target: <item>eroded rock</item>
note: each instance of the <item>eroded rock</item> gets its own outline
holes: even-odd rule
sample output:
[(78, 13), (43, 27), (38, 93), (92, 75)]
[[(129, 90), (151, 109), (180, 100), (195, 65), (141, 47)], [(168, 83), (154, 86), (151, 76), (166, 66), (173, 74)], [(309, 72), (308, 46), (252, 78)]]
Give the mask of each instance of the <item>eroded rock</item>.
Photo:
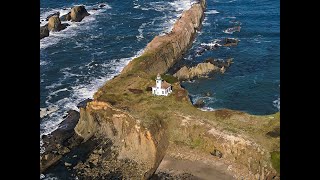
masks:
[(48, 37), (49, 36), (49, 32), (48, 25), (46, 25), (41, 27), (40, 28), (40, 39), (45, 38), (43, 37)]
[(71, 16), (71, 21), (79, 22), (82, 21), (83, 18), (90, 15), (87, 11), (84, 6), (75, 6), (71, 9), (70, 18)]

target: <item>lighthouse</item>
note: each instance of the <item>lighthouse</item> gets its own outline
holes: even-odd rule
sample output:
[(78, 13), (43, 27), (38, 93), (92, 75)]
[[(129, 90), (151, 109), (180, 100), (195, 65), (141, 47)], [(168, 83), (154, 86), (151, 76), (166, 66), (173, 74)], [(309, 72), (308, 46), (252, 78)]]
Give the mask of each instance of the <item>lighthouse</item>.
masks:
[(162, 79), (159, 73), (158, 74), (155, 80), (156, 80), (156, 86), (154, 87), (152, 87), (152, 94), (155, 95), (160, 95), (167, 96), (172, 92), (172, 88), (171, 84), (170, 84)]

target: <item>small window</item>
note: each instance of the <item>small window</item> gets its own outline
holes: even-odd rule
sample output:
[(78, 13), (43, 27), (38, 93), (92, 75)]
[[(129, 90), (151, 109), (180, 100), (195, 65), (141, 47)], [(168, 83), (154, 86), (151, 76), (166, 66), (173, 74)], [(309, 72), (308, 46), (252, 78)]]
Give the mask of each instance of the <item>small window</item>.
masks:
[(162, 94), (164, 94), (164, 91), (162, 91)]

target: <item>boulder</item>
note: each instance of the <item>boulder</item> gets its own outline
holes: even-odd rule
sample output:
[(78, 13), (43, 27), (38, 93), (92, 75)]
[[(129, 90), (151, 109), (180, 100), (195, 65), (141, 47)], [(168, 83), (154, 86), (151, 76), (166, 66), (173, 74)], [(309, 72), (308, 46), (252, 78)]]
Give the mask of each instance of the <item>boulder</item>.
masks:
[(198, 99), (194, 105), (195, 107), (200, 108), (204, 107), (205, 104), (203, 99)]
[(89, 15), (90, 15), (87, 11), (84, 6), (74, 6), (71, 10), (71, 15), (70, 13), (71, 19), (71, 21), (78, 22), (79, 22), (85, 17)]
[(49, 36), (49, 32), (48, 25), (47, 25), (40, 27), (40, 39), (44, 38), (45, 37)]
[(64, 24), (62, 25), (60, 20), (58, 16), (54, 15), (56, 16), (53, 16), (49, 18), (48, 27), (49, 31), (59, 31), (65, 29), (67, 26), (67, 24)]
[(215, 149), (211, 152), (210, 153), (211, 155), (216, 156), (220, 158), (222, 158), (222, 154), (221, 151), (220, 151), (216, 149)]
[(49, 17), (55, 16), (59, 16), (60, 14), (60, 12), (56, 12), (52, 14), (51, 13), (48, 17), (47, 15), (46, 21), (47, 21), (51, 18)]
[(61, 16), (60, 19), (62, 21), (70, 21), (71, 19), (71, 14), (70, 16), (71, 12), (70, 12), (66, 14)]
[(105, 4), (101, 4), (100, 3), (99, 8), (101, 8), (105, 6), (107, 5)]

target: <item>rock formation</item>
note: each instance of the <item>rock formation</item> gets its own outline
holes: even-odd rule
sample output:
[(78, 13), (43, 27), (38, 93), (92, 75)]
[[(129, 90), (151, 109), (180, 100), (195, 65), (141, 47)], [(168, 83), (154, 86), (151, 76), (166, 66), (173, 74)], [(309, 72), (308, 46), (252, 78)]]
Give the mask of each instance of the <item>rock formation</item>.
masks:
[(60, 31), (66, 28), (67, 26), (67, 24), (61, 24), (61, 22), (58, 16), (54, 15), (53, 17), (52, 15), (49, 19), (48, 23), (48, 27), (49, 31)]
[(60, 13), (58, 12), (51, 14), (46, 18), (46, 21), (49, 23), (44, 26), (40, 27), (40, 39), (49, 36), (49, 32), (52, 31), (60, 31), (66, 28), (69, 24), (65, 23), (61, 23), (61, 21), (69, 21), (80, 22), (86, 16), (90, 15), (87, 11), (84, 6), (75, 6), (70, 10), (72, 11), (68, 13), (64, 15), (63, 15), (59, 18)]
[(70, 12), (66, 14), (61, 16), (60, 19), (62, 21), (70, 21), (71, 19), (71, 14), (70, 16), (71, 12)]
[(139, 57), (130, 62), (124, 69), (123, 72), (128, 72), (132, 70), (136, 70), (135, 67), (139, 67), (147, 73), (151, 73), (152, 75), (161, 74), (167, 71), (167, 69), (177, 62), (182, 56), (182, 55), (188, 48), (191, 44), (193, 40), (197, 30), (199, 30), (201, 26), (201, 22), (204, 18), (203, 13), (205, 6), (205, 1), (201, 1), (193, 5), (189, 10), (184, 12), (181, 17), (177, 20), (173, 27), (172, 31), (168, 34), (163, 36), (157, 36), (149, 43), (145, 49), (143, 54)]
[(48, 25), (47, 25), (40, 27), (40, 39), (44, 38), (45, 37), (49, 36), (49, 32)]
[(218, 67), (214, 65), (209, 62), (205, 63), (199, 63), (197, 66), (189, 68), (189, 69), (185, 66), (183, 67), (177, 72), (173, 75), (176, 77), (180, 80), (193, 79), (191, 78), (198, 77), (202, 77), (206, 75), (209, 75), (207, 74), (214, 71), (218, 71), (219, 69)]
[(227, 61), (222, 60), (218, 60), (211, 58), (207, 58), (203, 63), (199, 63), (198, 65), (194, 67), (188, 68), (185, 65), (172, 76), (179, 78), (177, 79), (182, 80), (192, 79), (196, 77), (203, 77), (208, 75), (209, 73), (221, 71), (219, 72), (224, 73), (229, 66), (230, 66), (232, 62), (232, 58), (225, 60)]
[[(147, 128), (143, 127), (139, 122), (139, 121), (127, 113), (113, 107), (107, 103), (103, 102), (93, 101), (87, 104), (86, 108), (80, 108), (80, 118), (79, 122), (75, 128), (75, 132), (86, 141), (93, 136), (99, 139), (107, 139), (105, 138), (111, 139), (113, 151), (116, 153), (117, 163), (110, 167), (110, 171), (116, 168), (122, 168), (123, 172), (123, 175), (128, 174), (126, 178), (135, 177), (138, 179), (146, 179), (154, 173), (164, 156), (168, 144), (168, 140), (165, 128), (166, 125), (161, 121), (154, 123), (151, 127)], [(103, 164), (107, 164), (111, 159), (106, 159), (94, 152), (92, 152), (88, 159), (83, 163), (87, 164), (93, 163), (93, 161), (97, 161), (95, 168), (86, 168), (81, 163), (77, 166), (80, 166), (88, 172), (80, 175), (84, 177), (89, 177), (94, 175), (103, 174), (107, 175), (108, 172)], [(124, 169), (120, 165), (127, 161), (130, 161), (139, 167), (139, 171), (131, 167)]]
[(79, 22), (83, 20), (82, 19), (86, 16), (90, 15), (87, 11), (84, 6), (75, 6), (71, 9), (70, 18), (71, 16), (71, 21)]
[(60, 12), (56, 12), (54, 13), (53, 13), (48, 16), (47, 15), (46, 21), (49, 21), (49, 18), (53, 16), (58, 16), (59, 18)]

